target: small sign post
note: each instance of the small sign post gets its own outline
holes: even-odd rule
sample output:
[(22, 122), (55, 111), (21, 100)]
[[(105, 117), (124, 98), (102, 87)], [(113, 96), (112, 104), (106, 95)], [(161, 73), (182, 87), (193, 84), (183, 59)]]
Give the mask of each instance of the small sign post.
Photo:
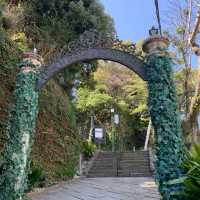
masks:
[(93, 130), (93, 142), (96, 144), (104, 144), (106, 140), (105, 133), (105, 132), (104, 128), (100, 127), (95, 127)]
[(114, 116), (114, 122), (117, 126), (119, 123), (119, 116), (120, 115), (116, 114)]
[(95, 139), (103, 139), (103, 128), (95, 128)]

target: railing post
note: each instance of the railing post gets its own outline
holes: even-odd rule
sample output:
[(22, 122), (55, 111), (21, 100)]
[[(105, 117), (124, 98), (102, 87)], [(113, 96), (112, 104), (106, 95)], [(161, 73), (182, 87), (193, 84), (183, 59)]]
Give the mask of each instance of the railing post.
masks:
[(152, 124), (152, 123), (150, 119), (148, 126), (146, 136), (144, 148), (144, 151), (147, 151), (148, 149), (148, 147), (150, 136)]
[(83, 174), (82, 166), (83, 162), (82, 164), (83, 160), (83, 154), (81, 153), (79, 157), (79, 175), (82, 176)]

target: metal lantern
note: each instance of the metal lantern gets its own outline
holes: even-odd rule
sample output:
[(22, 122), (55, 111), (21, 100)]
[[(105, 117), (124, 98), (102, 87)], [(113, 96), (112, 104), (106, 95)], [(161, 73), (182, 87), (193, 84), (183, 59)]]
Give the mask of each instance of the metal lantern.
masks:
[(152, 36), (157, 36), (159, 33), (159, 29), (158, 29), (153, 26), (149, 31), (149, 35)]

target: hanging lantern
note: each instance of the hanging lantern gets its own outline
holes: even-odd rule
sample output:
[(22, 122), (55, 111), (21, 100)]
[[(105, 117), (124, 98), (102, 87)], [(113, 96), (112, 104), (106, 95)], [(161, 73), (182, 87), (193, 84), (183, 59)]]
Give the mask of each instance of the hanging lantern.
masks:
[(157, 36), (159, 34), (159, 30), (153, 26), (149, 31), (149, 35), (152, 36)]

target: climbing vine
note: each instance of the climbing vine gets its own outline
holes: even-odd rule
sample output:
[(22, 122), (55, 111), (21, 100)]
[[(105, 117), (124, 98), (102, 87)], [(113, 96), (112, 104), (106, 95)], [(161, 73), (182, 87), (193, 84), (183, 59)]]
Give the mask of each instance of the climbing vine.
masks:
[(160, 56), (153, 55), (149, 56), (146, 71), (148, 79), (149, 97), (149, 108), (152, 121), (155, 130), (156, 142), (156, 155), (157, 159), (155, 165), (156, 163), (156, 178), (159, 183), (159, 189), (162, 196), (164, 200), (181, 200), (185, 199), (179, 194), (183, 188), (181, 184), (173, 185), (168, 184), (169, 181), (178, 178), (182, 176), (184, 172), (181, 167), (181, 165), (185, 158), (184, 146), (182, 137), (181, 132), (181, 128), (178, 111), (178, 107), (176, 95), (175, 88), (172, 77), (172, 60), (167, 56)]
[(38, 93), (35, 89), (37, 78), (37, 74), (34, 70), (32, 65), (27, 66), (27, 63), (22, 63), (21, 67), (24, 67), (20, 72), (17, 77), (16, 88), (14, 92), (14, 99), (15, 103), (11, 109), (9, 119), (9, 124), (7, 130), (7, 143), (5, 147), (3, 164), (1, 167), (0, 173), (1, 178), (0, 183), (0, 200), (16, 200), (21, 199), (24, 192), (27, 188), (27, 177), (29, 165), (29, 156), (30, 156), (32, 140), (35, 128), (36, 121), (38, 110)]

